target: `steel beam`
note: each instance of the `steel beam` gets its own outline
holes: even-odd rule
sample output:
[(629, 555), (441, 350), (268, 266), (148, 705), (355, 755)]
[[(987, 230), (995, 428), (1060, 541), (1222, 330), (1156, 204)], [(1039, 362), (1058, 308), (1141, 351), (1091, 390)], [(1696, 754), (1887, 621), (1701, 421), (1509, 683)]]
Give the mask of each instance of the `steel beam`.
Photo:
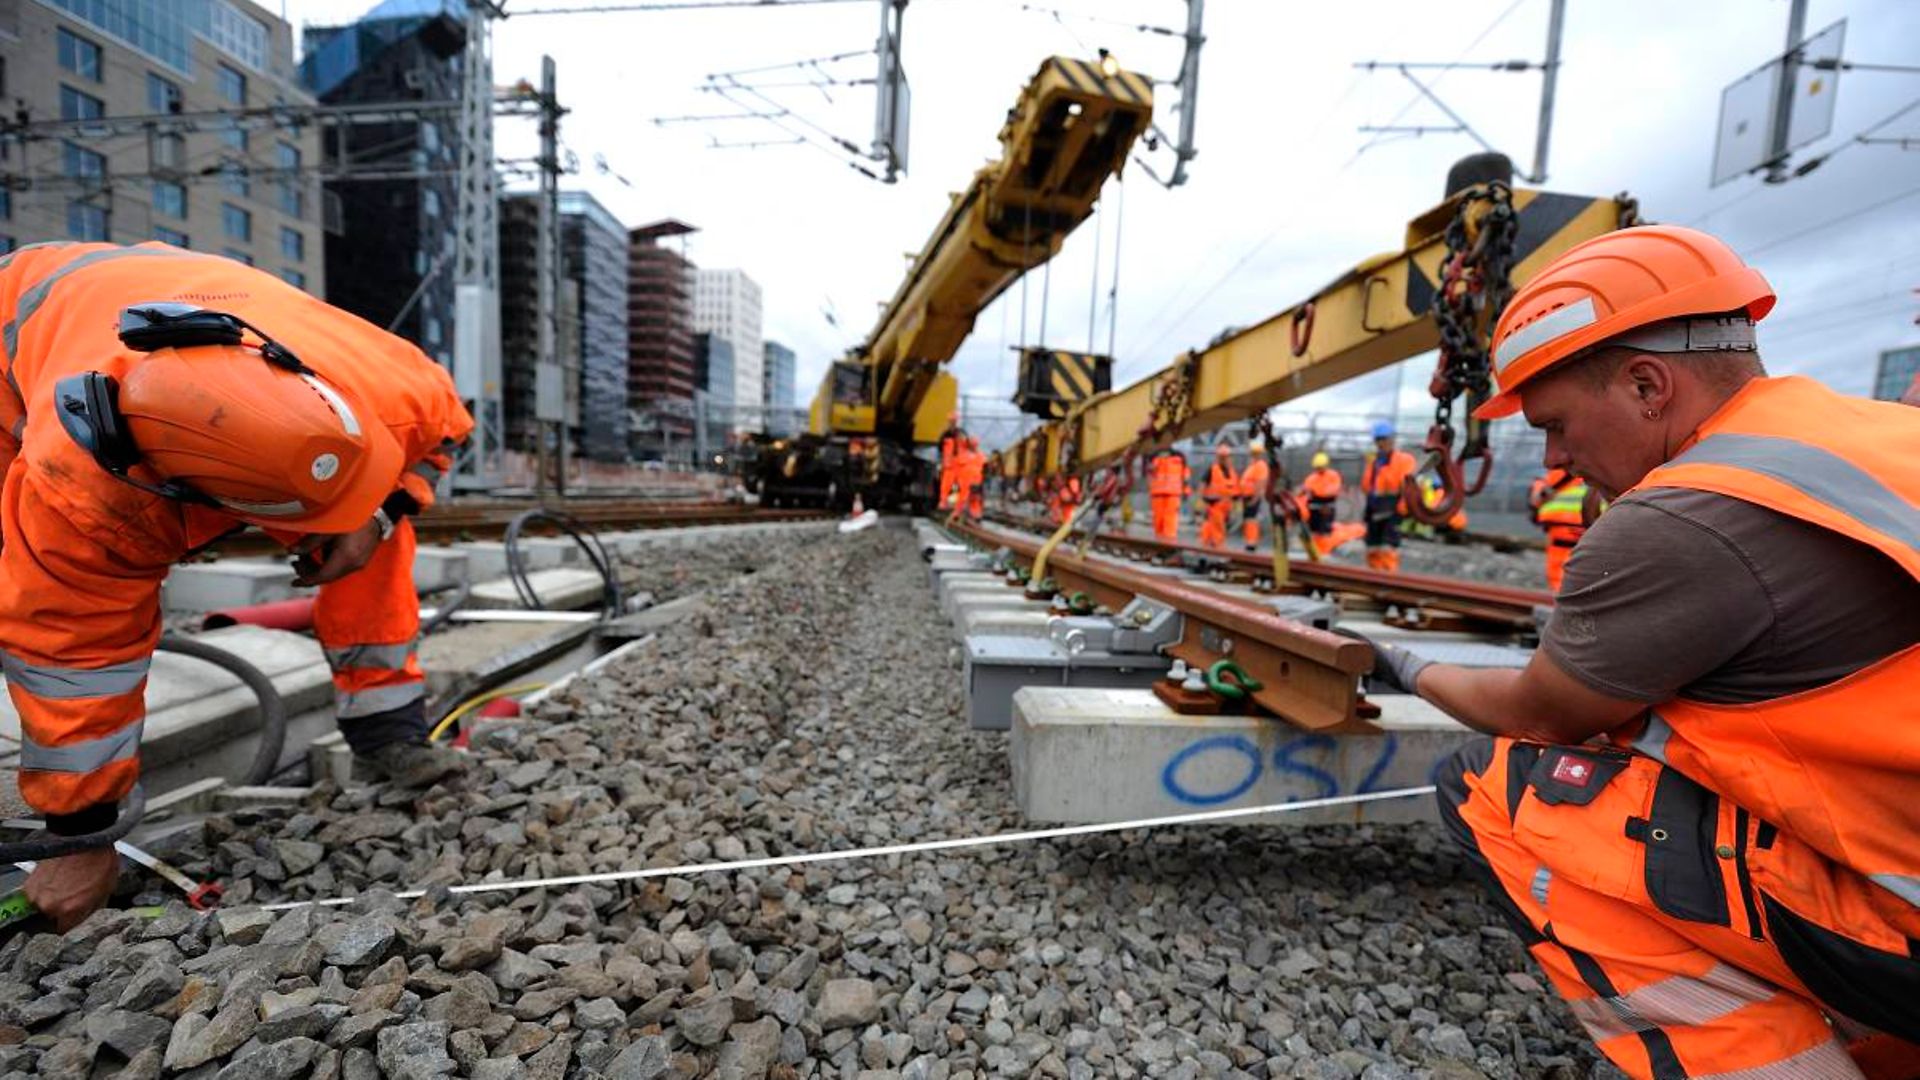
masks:
[[(1174, 580), (1060, 549), (1049, 555), (1048, 572), (1065, 592), (1081, 591), (1117, 612), (1135, 597), (1149, 598), (1185, 615), (1185, 632), (1170, 654), (1201, 668), (1230, 657), (1263, 686), (1250, 695), (1263, 709), (1303, 729), (1322, 732), (1370, 732), (1378, 730), (1362, 716), (1366, 710), (1358, 691), (1358, 678), (1373, 667), (1372, 649), (1360, 642), (1280, 618), (1263, 608)], [(1040, 552), (1041, 538), (975, 523), (959, 523), (956, 530), (986, 546), (1007, 549), (1028, 563)]]

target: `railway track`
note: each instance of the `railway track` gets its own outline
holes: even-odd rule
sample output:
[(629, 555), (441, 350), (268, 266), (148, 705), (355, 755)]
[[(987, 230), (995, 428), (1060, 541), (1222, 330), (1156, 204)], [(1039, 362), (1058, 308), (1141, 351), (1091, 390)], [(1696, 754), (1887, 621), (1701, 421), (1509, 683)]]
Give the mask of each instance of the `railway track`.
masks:
[[(828, 515), (826, 511), (803, 509), (773, 509), (727, 502), (691, 500), (661, 501), (630, 499), (559, 500), (543, 504), (532, 501), (505, 500), (465, 501), (437, 505), (414, 520), (416, 533), (424, 543), (498, 537), (514, 517), (530, 509), (543, 508), (564, 513), (597, 530), (682, 528), (703, 525), (761, 523), (817, 519)], [(282, 546), (258, 531), (250, 530), (218, 540), (209, 550), (223, 555), (277, 553)], [(547, 531), (538, 526), (529, 528), (528, 535), (540, 535)]]
[[(1333, 562), (1295, 558), (1290, 562), (1291, 591), (1315, 590), (1361, 594), (1387, 605), (1443, 617), (1440, 622), (1468, 629), (1507, 631), (1533, 629), (1536, 609), (1553, 606), (1553, 594), (1536, 590), (1429, 575), (1391, 573)], [(1159, 561), (1202, 560), (1257, 576), (1271, 573), (1271, 552), (1214, 548), (1104, 530), (1095, 540), (1094, 548), (1125, 557)], [(1043, 537), (1051, 534), (1053, 526), (1041, 519), (1001, 512), (987, 515), (996, 523)]]

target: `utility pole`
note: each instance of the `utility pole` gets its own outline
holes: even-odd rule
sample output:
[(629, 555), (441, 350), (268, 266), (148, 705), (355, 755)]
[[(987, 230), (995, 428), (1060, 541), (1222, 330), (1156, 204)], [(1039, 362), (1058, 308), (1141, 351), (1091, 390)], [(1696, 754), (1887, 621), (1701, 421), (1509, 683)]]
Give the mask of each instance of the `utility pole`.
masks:
[(1201, 49), (1205, 39), (1202, 29), (1204, 0), (1187, 0), (1188, 18), (1184, 36), (1185, 44), (1179, 80), (1181, 95), (1179, 109), (1181, 114), (1178, 137), (1175, 149), (1176, 163), (1166, 185), (1169, 189), (1185, 183), (1187, 164), (1198, 154), (1194, 146)]
[(467, 403), (476, 423), (466, 448), (455, 464), (455, 488), (482, 489), (495, 486), (504, 436), (499, 321), (498, 232), (498, 190), (494, 167), (492, 113), (494, 93), (490, 49), (490, 23), (499, 13), (495, 0), (468, 0), (460, 105), (460, 144), (456, 233), (454, 379), (457, 393)]
[(1531, 176), (1526, 177), (1530, 183), (1541, 184), (1547, 180), (1547, 164), (1561, 46), (1566, 0), (1551, 0), (1546, 57), (1542, 66), (1543, 76), (1534, 165)]
[(880, 0), (881, 25), (876, 47), (878, 60), (875, 133), (870, 156), (885, 166), (884, 182), (893, 183), (907, 167), (911, 93), (903, 69), (901, 54), (904, 11), (909, 0)]
[(558, 214), (558, 189), (560, 170), (558, 131), (562, 110), (558, 104), (556, 66), (552, 56), (543, 56), (539, 103), (539, 186), (536, 223), (536, 330), (536, 494), (543, 502), (551, 484), (554, 494), (564, 497), (569, 462), (565, 372), (558, 353), (561, 259)]
[(1787, 165), (1793, 103), (1800, 66), (1800, 50), (1804, 39), (1808, 0), (1791, 0), (1786, 41), (1775, 96), (1769, 155), (1765, 182), (1775, 184), (1782, 183), (1791, 178)]

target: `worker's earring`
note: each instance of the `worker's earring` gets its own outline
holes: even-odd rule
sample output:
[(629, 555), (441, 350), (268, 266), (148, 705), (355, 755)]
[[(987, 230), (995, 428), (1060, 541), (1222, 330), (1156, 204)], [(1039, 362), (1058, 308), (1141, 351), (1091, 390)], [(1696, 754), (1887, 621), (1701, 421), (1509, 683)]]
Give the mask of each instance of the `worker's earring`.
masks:
[(1649, 420), (1657, 420), (1660, 414), (1658, 410), (1650, 409), (1645, 411), (1644, 415)]

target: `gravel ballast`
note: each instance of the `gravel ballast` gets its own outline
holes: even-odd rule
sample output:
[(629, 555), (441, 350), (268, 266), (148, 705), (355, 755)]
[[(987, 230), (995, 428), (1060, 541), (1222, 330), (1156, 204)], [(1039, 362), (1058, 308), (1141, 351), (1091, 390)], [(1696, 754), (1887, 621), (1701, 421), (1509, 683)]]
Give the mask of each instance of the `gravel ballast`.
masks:
[[(774, 1077), (913, 1078), (1055, 1077), (1572, 1078), (1596, 1075), (1595, 1055), (1436, 828), (1411, 827), (1311, 830), (1199, 827), (912, 856), (522, 891), (450, 895), (444, 886), (878, 845), (1015, 830), (1003, 735), (966, 729), (955, 652), (909, 531), (882, 528), (763, 546), (754, 573), (711, 588), (708, 609), (518, 720), (481, 729), (473, 773), (424, 792), (320, 786), (304, 805), (214, 817), (180, 858), (186, 871), (226, 882), (228, 911), (199, 915), (174, 902), (157, 919), (104, 911), (67, 936), (18, 936), (0, 949), (0, 1075), (159, 1077)], [(353, 905), (262, 913), (246, 904), (350, 894)]]

